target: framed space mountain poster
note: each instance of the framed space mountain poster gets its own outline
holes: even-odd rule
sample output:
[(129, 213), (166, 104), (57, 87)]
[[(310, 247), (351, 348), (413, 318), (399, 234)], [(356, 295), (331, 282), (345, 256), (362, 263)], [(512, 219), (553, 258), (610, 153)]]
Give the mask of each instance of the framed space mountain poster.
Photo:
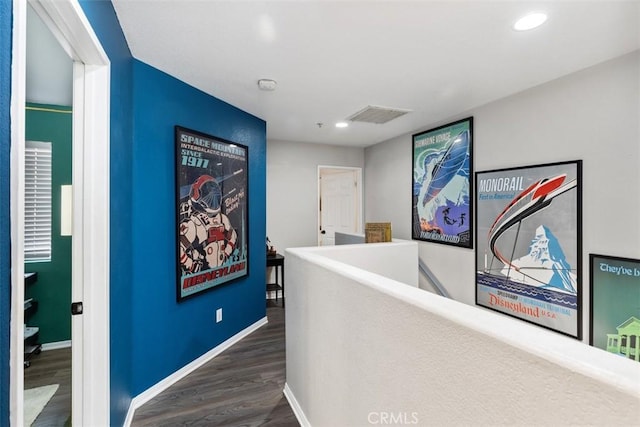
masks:
[(177, 251), (177, 297), (178, 301), (248, 274), (248, 208), (247, 204), (248, 190), (248, 147), (177, 126), (175, 130), (176, 162)]
[(472, 183), (473, 167), (472, 150), (473, 118), (469, 117), (428, 131), (413, 135), (412, 154), (413, 167), (412, 188), (412, 239), (467, 248), (473, 248), (473, 212)]
[(581, 277), (581, 161), (566, 162), (480, 172), (476, 176), (476, 303), (480, 305), (567, 335), (580, 339), (582, 334)]

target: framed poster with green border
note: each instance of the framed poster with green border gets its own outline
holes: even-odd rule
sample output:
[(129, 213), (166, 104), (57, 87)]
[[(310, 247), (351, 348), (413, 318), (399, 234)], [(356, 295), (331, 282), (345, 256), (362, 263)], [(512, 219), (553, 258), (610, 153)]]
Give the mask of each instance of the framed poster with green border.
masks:
[(620, 356), (640, 362), (640, 260), (604, 255), (590, 254), (589, 258), (590, 266), (590, 291), (591, 297), (590, 314), (590, 344), (596, 347)]

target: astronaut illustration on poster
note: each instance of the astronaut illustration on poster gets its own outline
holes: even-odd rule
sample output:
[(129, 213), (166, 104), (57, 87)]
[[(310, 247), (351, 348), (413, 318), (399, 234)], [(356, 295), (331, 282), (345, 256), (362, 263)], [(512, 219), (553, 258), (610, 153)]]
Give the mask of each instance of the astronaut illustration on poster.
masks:
[(180, 203), (179, 243), (181, 268), (185, 272), (198, 272), (223, 265), (234, 251), (237, 238), (237, 234), (227, 215), (222, 213), (222, 194), (220, 186), (216, 179), (208, 175), (201, 175), (192, 185), (188, 197)]
[(178, 147), (177, 181), (178, 225), (178, 273), (179, 279), (178, 300), (247, 274), (247, 241), (246, 237), (247, 219), (246, 189), (247, 183), (247, 149), (248, 148), (176, 126), (176, 143)]

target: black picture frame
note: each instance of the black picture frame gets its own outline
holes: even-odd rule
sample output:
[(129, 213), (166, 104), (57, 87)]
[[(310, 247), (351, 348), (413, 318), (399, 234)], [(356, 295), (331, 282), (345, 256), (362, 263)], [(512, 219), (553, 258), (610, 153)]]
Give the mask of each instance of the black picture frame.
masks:
[(578, 339), (582, 338), (582, 190), (582, 161), (578, 160), (477, 172), (475, 176), (476, 196), (476, 304)]
[(412, 135), (412, 239), (416, 240), (473, 249), (473, 116)]
[(226, 283), (248, 275), (249, 256), (248, 249), (248, 147), (243, 145), (179, 126), (175, 126), (176, 171), (175, 186), (176, 196), (177, 298), (178, 302)]
[(640, 260), (610, 255), (590, 254), (589, 259), (590, 285), (590, 334), (589, 341), (590, 345), (621, 356), (640, 362), (640, 354), (638, 350), (640, 339)]

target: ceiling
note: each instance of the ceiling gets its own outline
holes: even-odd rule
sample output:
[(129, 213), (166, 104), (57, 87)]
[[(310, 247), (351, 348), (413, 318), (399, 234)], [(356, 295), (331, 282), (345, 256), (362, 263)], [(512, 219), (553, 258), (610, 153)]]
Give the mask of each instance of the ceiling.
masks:
[[(268, 139), (362, 147), (425, 128), (461, 115), (468, 110), (640, 48), (640, 1), (581, 1), (575, 0), (538, 2), (512, 0), (490, 1), (331, 1), (161, 0), (111, 0), (133, 56), (201, 90), (265, 120)], [(384, 124), (351, 122), (349, 127), (340, 129), (333, 126), (370, 105), (412, 110), (407, 114)], [(550, 18), (541, 27), (527, 32), (517, 32), (511, 28), (516, 19), (530, 11), (545, 11)], [(276, 91), (260, 91), (257, 84), (258, 79), (277, 80)]]

